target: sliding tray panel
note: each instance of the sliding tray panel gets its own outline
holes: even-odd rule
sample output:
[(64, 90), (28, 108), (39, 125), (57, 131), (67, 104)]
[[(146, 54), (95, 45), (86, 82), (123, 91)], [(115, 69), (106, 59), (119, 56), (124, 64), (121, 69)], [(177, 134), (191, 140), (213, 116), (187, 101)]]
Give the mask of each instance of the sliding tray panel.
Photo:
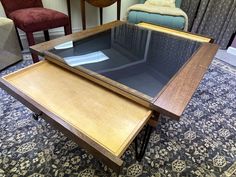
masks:
[(69, 71), (58, 66), (48, 61), (44, 61), (9, 75), (0, 80), (0, 86), (14, 96), (23, 103), (34, 111), (41, 112), (43, 117), (49, 122), (83, 147), (90, 151), (93, 155), (100, 159), (116, 171), (119, 171), (122, 164), (121, 156), (151, 116), (152, 112), (148, 109), (111, 91)]

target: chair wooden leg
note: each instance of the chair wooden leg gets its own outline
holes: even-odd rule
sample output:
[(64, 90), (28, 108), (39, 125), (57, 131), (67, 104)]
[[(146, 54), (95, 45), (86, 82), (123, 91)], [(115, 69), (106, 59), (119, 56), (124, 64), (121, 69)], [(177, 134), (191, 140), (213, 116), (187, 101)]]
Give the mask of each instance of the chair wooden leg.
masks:
[[(35, 44), (34, 37), (33, 38), (33, 33), (28, 33), (30, 32), (26, 33), (27, 38), (29, 46), (29, 47)], [(38, 62), (39, 60), (38, 56), (35, 54), (31, 53), (32, 57), (34, 63)]]
[(87, 29), (86, 28), (86, 18), (85, 5), (85, 0), (80, 0), (81, 4), (81, 9), (82, 23), (83, 30)]
[(121, 6), (121, 0), (118, 0), (117, 3), (117, 20), (120, 20), (120, 16)]
[(104, 24), (103, 23), (103, 9), (104, 8), (100, 7), (100, 25)]
[(23, 47), (19, 34), (17, 27), (15, 25), (15, 28), (17, 36), (19, 43), (21, 51), (23, 50)]
[(71, 19), (71, 4), (70, 0), (67, 0), (67, 7), (68, 13), (70, 24), (70, 26), (72, 26)]
[(65, 26), (64, 27), (65, 35), (67, 35), (72, 34), (72, 30), (70, 25), (69, 24)]
[(45, 41), (49, 41), (50, 39), (49, 32), (50, 31), (46, 30), (44, 32)]

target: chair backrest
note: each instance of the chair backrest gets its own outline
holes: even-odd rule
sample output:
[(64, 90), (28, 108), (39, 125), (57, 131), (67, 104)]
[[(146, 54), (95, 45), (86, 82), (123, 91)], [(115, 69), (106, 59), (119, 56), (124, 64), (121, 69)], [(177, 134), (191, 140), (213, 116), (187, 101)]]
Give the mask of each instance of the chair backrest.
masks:
[(14, 11), (17, 10), (26, 8), (37, 7), (43, 7), (42, 0), (0, 0), (1, 2), (7, 17), (9, 17), (9, 14)]
[[(176, 7), (180, 8), (182, 0), (176, 0), (176, 4), (175, 2), (176, 6)], [(147, 0), (140, 0), (140, 3), (143, 3)]]

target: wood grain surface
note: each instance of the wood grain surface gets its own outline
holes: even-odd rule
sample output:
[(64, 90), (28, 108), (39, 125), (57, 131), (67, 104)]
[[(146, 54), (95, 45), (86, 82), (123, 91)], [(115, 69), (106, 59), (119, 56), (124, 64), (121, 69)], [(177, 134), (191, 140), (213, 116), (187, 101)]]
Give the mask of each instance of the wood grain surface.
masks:
[(71, 67), (62, 60), (64, 59), (50, 52), (45, 51), (45, 59), (62, 67), (80, 76), (82, 76), (102, 86), (123, 96), (140, 104), (148, 108), (150, 107), (150, 102), (151, 102), (153, 98), (143, 93), (129, 87), (113, 80), (109, 78), (92, 71), (85, 68), (81, 66)]
[(142, 23), (137, 24), (137, 26), (144, 28), (150, 29), (152, 30), (161, 32), (169, 34), (180, 37), (196, 41), (201, 42), (214, 42), (212, 41), (214, 40), (209, 37), (198, 35), (191, 33), (179, 30), (168, 28), (161, 26), (151, 24), (142, 22)]
[(118, 1), (116, 0), (86, 0), (88, 3), (96, 7), (106, 7), (111, 5), (115, 3), (116, 2)]
[(168, 84), (162, 92), (153, 100), (152, 105), (153, 109), (163, 114), (168, 115), (172, 118), (179, 119), (187, 105), (191, 99), (194, 93), (197, 89), (204, 75), (212, 61), (218, 49), (218, 45), (215, 44), (205, 43), (191, 58), (180, 70), (175, 76)]
[(15, 87), (23, 92), (37, 102), (62, 119), (73, 127), (79, 130), (86, 135), (115, 155), (120, 157), (125, 150), (140, 130), (146, 123), (151, 115), (151, 111), (131, 101), (109, 91), (87, 80), (48, 62), (45, 61), (40, 64), (33, 66), (5, 77), (5, 80)]
[(66, 136), (70, 139), (79, 144), (80, 147), (86, 149), (89, 153), (93, 154), (94, 157), (103, 162), (109, 167), (115, 171), (115, 172), (119, 173), (122, 167), (123, 163), (123, 161), (118, 157), (111, 153), (81, 132), (77, 129), (74, 128), (69, 124), (53, 113), (41, 105), (25, 94), (13, 86), (8, 82), (4, 79), (0, 78), (0, 87), (6, 91), (27, 107), (33, 111), (34, 113), (38, 114), (53, 127), (60, 131)]

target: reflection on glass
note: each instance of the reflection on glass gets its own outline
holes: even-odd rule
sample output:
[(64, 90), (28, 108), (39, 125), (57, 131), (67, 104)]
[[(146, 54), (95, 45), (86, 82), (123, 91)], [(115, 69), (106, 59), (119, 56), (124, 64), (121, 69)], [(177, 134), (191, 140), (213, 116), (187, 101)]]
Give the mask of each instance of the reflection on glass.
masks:
[[(145, 94), (151, 97), (156, 96), (167, 83), (199, 47), (201, 43), (177, 37), (171, 36), (171, 35), (140, 28), (132, 25), (125, 24), (120, 26), (119, 26), (112, 29), (78, 41), (73, 41), (73, 47), (65, 49), (53, 49), (49, 51), (64, 59), (69, 65), (74, 66), (80, 65), (87, 69), (91, 70), (116, 81)], [(68, 60), (76, 61), (75, 64), (68, 63)]]
[(83, 55), (67, 57), (64, 57), (64, 61), (69, 65), (73, 67), (87, 64), (96, 63), (104, 61), (109, 59), (103, 52), (99, 51), (98, 52), (94, 52)]
[(54, 48), (57, 50), (66, 49), (73, 48), (73, 41), (70, 41), (56, 46)]

